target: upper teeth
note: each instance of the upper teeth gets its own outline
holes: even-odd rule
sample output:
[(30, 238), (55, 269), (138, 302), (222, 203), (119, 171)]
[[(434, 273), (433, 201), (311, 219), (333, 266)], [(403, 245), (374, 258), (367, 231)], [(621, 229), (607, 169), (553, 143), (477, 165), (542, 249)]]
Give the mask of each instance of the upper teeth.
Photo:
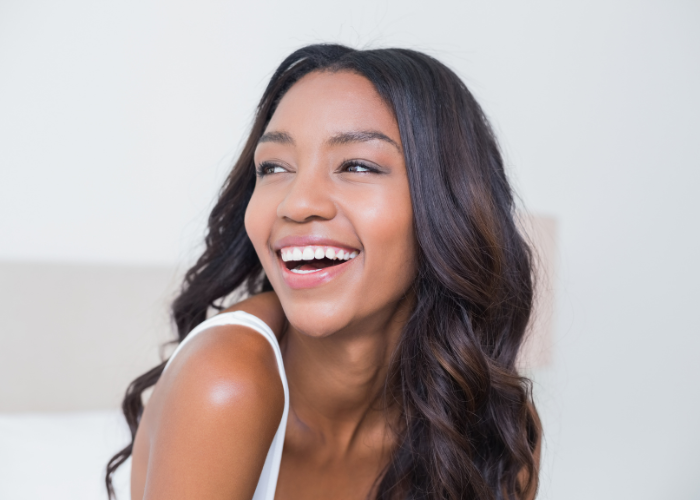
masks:
[(308, 261), (316, 259), (321, 259), (325, 258), (333, 260), (349, 260), (354, 258), (358, 255), (358, 251), (349, 251), (335, 247), (325, 246), (305, 246), (301, 247), (286, 247), (281, 249), (281, 257), (284, 262), (293, 261)]

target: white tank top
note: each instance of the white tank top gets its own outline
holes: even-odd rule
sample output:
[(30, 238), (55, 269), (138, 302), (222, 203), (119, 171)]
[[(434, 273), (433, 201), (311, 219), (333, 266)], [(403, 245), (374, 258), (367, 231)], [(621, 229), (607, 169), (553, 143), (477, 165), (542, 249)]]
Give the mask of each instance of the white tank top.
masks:
[(174, 351), (164, 369), (166, 369), (183, 346), (196, 335), (205, 330), (212, 327), (227, 325), (238, 325), (250, 328), (262, 334), (270, 343), (274, 351), (280, 376), (283, 386), (285, 399), (283, 415), (266, 457), (264, 465), (252, 500), (274, 500), (284, 442), (289, 409), (289, 391), (280, 348), (277, 339), (269, 326), (257, 317), (242, 311), (235, 311), (220, 314), (204, 321), (190, 332)]

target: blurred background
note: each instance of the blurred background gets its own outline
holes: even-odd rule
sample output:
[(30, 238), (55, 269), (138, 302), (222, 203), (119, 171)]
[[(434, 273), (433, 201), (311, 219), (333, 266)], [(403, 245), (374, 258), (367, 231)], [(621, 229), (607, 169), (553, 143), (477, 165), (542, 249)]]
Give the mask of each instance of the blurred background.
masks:
[[(525, 210), (544, 222), (549, 263), (547, 328), (537, 360), (526, 366), (546, 432), (539, 499), (700, 499), (700, 361), (700, 233), (700, 3), (693, 1), (466, 1), (360, 0), (352, 2), (311, 1), (203, 1), (0, 0), (0, 499), (105, 499), (100, 476), (107, 458), (125, 444), (129, 436), (116, 410), (128, 380), (159, 362), (159, 345), (170, 337), (166, 307), (182, 273), (198, 254), (208, 212), (251, 122), (254, 107), (275, 67), (294, 49), (312, 42), (342, 42), (358, 48), (396, 46), (418, 49), (441, 59), (462, 77), (490, 117), (504, 149), (509, 173)], [(128, 470), (119, 476), (120, 499), (127, 497)]]

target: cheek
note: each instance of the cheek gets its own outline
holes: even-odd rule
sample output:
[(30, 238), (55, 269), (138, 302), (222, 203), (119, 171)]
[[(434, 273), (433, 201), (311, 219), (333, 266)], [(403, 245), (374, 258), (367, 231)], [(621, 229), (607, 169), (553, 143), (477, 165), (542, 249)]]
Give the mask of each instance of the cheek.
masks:
[(265, 263), (267, 245), (275, 214), (274, 209), (270, 215), (270, 203), (266, 203), (263, 195), (257, 189), (253, 194), (246, 209), (244, 220), (245, 229), (261, 261)]
[(368, 267), (369, 275), (373, 276), (373, 283), (381, 286), (383, 294), (389, 294), (394, 296), (403, 294), (413, 281), (416, 272), (415, 265), (416, 244), (414, 236), (412, 207), (409, 196), (398, 196), (394, 194), (376, 200), (365, 209), (356, 213), (357, 224), (361, 224), (364, 229), (362, 238), (367, 252)]

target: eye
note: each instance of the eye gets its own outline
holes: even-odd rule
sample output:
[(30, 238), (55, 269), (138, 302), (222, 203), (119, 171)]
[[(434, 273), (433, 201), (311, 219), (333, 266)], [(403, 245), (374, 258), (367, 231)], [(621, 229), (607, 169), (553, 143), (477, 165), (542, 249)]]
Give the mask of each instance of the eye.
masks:
[(346, 162), (342, 165), (340, 170), (343, 172), (358, 173), (377, 173), (379, 172), (378, 168), (361, 161), (353, 160)]
[(277, 164), (269, 162), (264, 162), (259, 165), (257, 169), (257, 173), (260, 177), (271, 174), (282, 173), (286, 172), (285, 168)]

